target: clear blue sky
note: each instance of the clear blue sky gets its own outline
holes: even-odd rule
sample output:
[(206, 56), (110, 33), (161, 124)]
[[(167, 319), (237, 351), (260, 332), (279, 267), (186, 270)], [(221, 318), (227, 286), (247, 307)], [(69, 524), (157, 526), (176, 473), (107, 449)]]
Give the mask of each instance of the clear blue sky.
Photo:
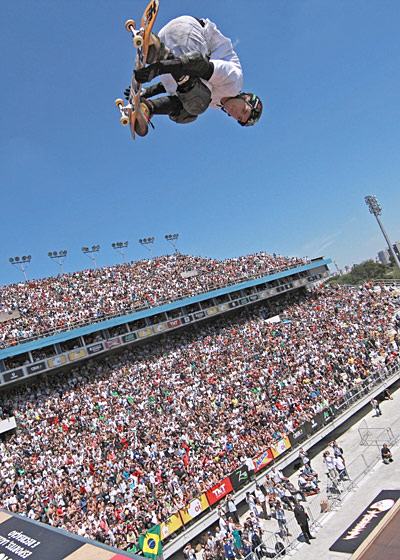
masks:
[(168, 250), (163, 234), (180, 232), (179, 248), (182, 252), (221, 258), (263, 250), (290, 255), (328, 255), (342, 265), (374, 256), (385, 244), (362, 199), (367, 194), (376, 194), (383, 206), (383, 220), (393, 240), (400, 239), (399, 209), (400, 205), (400, 100), (399, 0), (246, 0), (161, 0), (156, 29), (182, 13), (213, 19), (224, 34), (233, 39), (245, 72), (245, 89), (256, 91), (264, 101), (264, 116), (257, 127), (243, 129), (221, 112), (211, 109), (194, 124), (179, 126), (161, 117), (154, 119), (155, 131), (133, 143), (127, 129), (121, 128), (114, 102), (129, 83), (134, 53), (123, 25), (126, 18), (141, 16), (146, 0), (18, 0), (0, 3), (1, 31), (0, 150), (1, 214), (0, 284), (18, 281), (21, 274), (7, 262), (10, 256), (32, 254), (29, 277), (47, 276), (56, 272), (56, 265), (46, 256), (49, 250), (68, 249), (67, 272), (87, 267), (90, 263), (80, 250), (83, 245), (101, 244), (100, 266), (119, 262), (111, 242), (129, 240), (129, 260), (147, 256), (137, 239), (155, 235), (154, 253), (161, 254)]

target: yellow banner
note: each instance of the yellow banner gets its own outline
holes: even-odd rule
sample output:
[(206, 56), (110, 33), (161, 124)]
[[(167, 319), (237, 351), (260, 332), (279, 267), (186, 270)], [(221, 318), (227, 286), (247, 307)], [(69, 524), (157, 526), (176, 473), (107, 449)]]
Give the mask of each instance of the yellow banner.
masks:
[(153, 333), (153, 331), (151, 327), (145, 327), (145, 328), (138, 330), (136, 333), (139, 338), (145, 338), (143, 337), (151, 336)]
[(208, 307), (210, 308), (206, 309), (206, 314), (209, 316), (216, 315), (214, 314), (218, 313), (218, 307), (216, 306), (212, 306), (214, 307)]
[(178, 513), (172, 515), (168, 518), (166, 522), (161, 523), (161, 538), (163, 541), (183, 526), (182, 520), (178, 511)]
[(74, 361), (82, 358), (87, 356), (87, 350), (83, 348), (79, 349), (77, 349), (70, 352), (68, 354), (69, 361)]
[(181, 509), (179, 513), (180, 513), (183, 523), (186, 524), (188, 523), (197, 516), (203, 511), (209, 507), (208, 501), (205, 494), (203, 494), (190, 502), (185, 508)]
[(274, 457), (275, 458), (282, 454), (288, 449), (291, 447), (291, 444), (288, 437), (286, 437), (280, 440), (279, 440), (277, 444), (273, 447), (271, 447), (272, 452)]
[(59, 366), (64, 365), (67, 361), (67, 357), (64, 355), (60, 355), (51, 358), (47, 360), (48, 367), (50, 367), (50, 368)]

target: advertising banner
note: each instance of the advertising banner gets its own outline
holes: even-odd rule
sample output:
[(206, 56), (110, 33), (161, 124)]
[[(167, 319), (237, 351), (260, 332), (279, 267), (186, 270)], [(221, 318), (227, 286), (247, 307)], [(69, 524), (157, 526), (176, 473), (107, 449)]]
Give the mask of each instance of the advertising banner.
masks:
[(24, 375), (23, 368), (19, 369), (9, 372), (3, 374), (3, 379), (4, 383), (10, 382), (23, 377)]
[(212, 505), (220, 500), (228, 494), (233, 491), (233, 488), (229, 477), (226, 478), (219, 482), (206, 492), (207, 499), (210, 505)]
[[(78, 538), (74, 535), (62, 532), (40, 523), (31, 521), (27, 518), (23, 519), (16, 515), (12, 515), (4, 511), (0, 511), (0, 560), (20, 560), (24, 559), (35, 560), (87, 560), (91, 559), (102, 560), (128, 560), (132, 555), (127, 556), (123, 551), (118, 551), (110, 547), (104, 547), (94, 542), (90, 544)], [(140, 558), (138, 555), (133, 558)]]
[(182, 316), (181, 320), (183, 324), (185, 324), (189, 323), (193, 321), (193, 317), (191, 315), (187, 315), (183, 317)]
[(47, 369), (45, 361), (41, 361), (43, 362), (38, 362), (32, 365), (27, 366), (26, 369), (28, 375), (38, 373)]
[(86, 349), (85, 348), (81, 348), (79, 349), (73, 350), (68, 353), (68, 357), (70, 362), (78, 360), (83, 358), (87, 356), (88, 354)]
[(178, 513), (171, 515), (165, 522), (161, 523), (161, 538), (163, 541), (183, 526), (182, 520), (180, 516), (179, 511)]
[(165, 331), (169, 328), (168, 327), (166, 323), (160, 323), (155, 325), (154, 324), (153, 329), (154, 333), (160, 333)]
[(133, 332), (122, 336), (122, 342), (125, 343), (131, 342), (137, 339), (136, 333)]
[(242, 297), (244, 298), (240, 298), (239, 301), (238, 299), (239, 305), (243, 305), (247, 303), (248, 303), (248, 297)]
[(218, 308), (217, 306), (213, 306), (208, 308), (207, 308), (206, 312), (207, 316), (211, 316), (217, 314), (218, 312)]
[[(396, 504), (400, 497), (400, 490), (382, 490), (369, 505), (334, 543), (329, 550), (337, 552), (341, 552), (349, 554), (355, 552), (357, 549), (385, 516)], [(381, 558), (386, 558), (384, 553)]]
[(204, 311), (198, 311), (194, 313), (193, 312), (193, 316), (195, 320), (201, 319), (205, 317), (206, 315)]
[(230, 309), (230, 304), (228, 303), (222, 303), (224, 304), (219, 304), (218, 307), (219, 311), (224, 312), (222, 311), (226, 311)]
[(65, 355), (59, 355), (48, 359), (47, 362), (49, 368), (53, 368), (56, 367), (61, 366), (67, 363), (67, 356)]
[(153, 333), (153, 331), (151, 327), (146, 327), (137, 331), (136, 333), (139, 338), (145, 338), (152, 335)]
[(96, 343), (89, 346), (87, 348), (88, 355), (92, 355), (99, 352), (104, 350), (104, 347), (102, 342), (98, 342), (100, 343)]
[(236, 491), (240, 489), (243, 486), (249, 481), (249, 474), (248, 469), (246, 465), (243, 465), (232, 473), (231, 473), (229, 477), (231, 481), (233, 489)]
[(105, 348), (110, 349), (114, 347), (122, 345), (121, 344), (121, 338), (119, 337), (115, 337), (104, 341), (104, 344)]
[(259, 294), (252, 294), (248, 296), (249, 301), (254, 302), (252, 301), (257, 301), (259, 298), (260, 297)]
[(253, 461), (255, 466), (254, 471), (256, 473), (260, 471), (265, 468), (268, 464), (272, 462), (274, 458), (271, 449), (267, 449), (255, 459)]
[(174, 328), (179, 327), (182, 323), (182, 322), (180, 318), (176, 318), (178, 319), (175, 319), (167, 321), (167, 324), (169, 328)]
[(288, 436), (276, 442), (278, 443), (271, 448), (274, 459), (275, 458), (281, 455), (291, 447), (291, 444)]
[(290, 442), (293, 447), (300, 444), (306, 440), (309, 436), (311, 433), (311, 426), (310, 422), (305, 422), (305, 423), (297, 427), (294, 432), (293, 432), (289, 434), (289, 438)]
[(229, 302), (229, 304), (228, 304), (230, 309), (235, 308), (239, 305), (238, 301), (237, 300)]
[(202, 494), (201, 496), (190, 501), (188, 505), (179, 512), (182, 520), (184, 524), (186, 524), (196, 517), (201, 513), (206, 510), (209, 506), (206, 495)]

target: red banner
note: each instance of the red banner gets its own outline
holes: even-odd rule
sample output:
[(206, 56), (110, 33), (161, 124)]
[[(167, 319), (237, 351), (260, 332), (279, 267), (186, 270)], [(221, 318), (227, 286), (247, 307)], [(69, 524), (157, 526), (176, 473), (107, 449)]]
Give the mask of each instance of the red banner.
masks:
[(267, 466), (267, 465), (273, 461), (274, 457), (272, 452), (271, 449), (268, 449), (265, 451), (255, 459), (253, 460), (255, 467), (253, 472), (257, 472), (261, 470)]
[(233, 491), (233, 488), (229, 477), (227, 477), (221, 481), (206, 492), (206, 494), (209, 504), (212, 505), (221, 499), (228, 494)]

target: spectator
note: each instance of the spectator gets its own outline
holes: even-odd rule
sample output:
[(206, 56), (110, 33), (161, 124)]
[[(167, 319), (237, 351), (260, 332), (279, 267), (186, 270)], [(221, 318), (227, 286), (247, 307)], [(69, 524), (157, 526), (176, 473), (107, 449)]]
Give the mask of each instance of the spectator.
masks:
[(393, 462), (392, 454), (387, 444), (388, 443), (384, 443), (382, 447), (381, 452), (382, 459), (385, 464), (389, 464), (389, 463)]
[(375, 416), (381, 416), (382, 414), (382, 412), (380, 408), (380, 405), (377, 399), (375, 398), (371, 400), (370, 403), (374, 412), (375, 412)]
[(297, 503), (294, 508), (294, 513), (296, 520), (299, 525), (301, 529), (306, 543), (311, 545), (310, 540), (316, 538), (311, 535), (309, 524), (309, 515), (301, 504)]

